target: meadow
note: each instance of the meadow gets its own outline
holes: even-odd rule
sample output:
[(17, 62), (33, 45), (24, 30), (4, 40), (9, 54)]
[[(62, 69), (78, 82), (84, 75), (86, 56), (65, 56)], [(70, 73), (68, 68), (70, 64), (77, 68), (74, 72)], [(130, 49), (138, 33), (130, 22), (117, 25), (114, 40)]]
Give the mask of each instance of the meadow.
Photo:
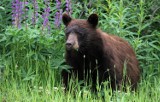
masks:
[[(0, 102), (160, 102), (160, 4), (159, 0), (1, 0), (0, 3)], [(108, 81), (104, 82), (105, 88), (101, 88), (101, 86), (97, 84), (97, 92), (93, 93), (87, 85), (81, 87), (79, 82), (76, 80), (71, 81), (69, 90), (65, 93), (61, 78), (61, 70), (69, 68), (64, 59), (65, 51), (64, 42), (65, 44), (64, 30), (65, 28), (61, 21), (62, 13), (66, 12), (74, 18), (86, 19), (91, 14), (96, 12), (99, 16), (99, 22), (98, 26), (104, 31), (121, 37), (129, 42), (134, 49), (138, 59), (141, 72), (141, 77), (137, 91), (133, 92), (128, 89), (126, 92), (120, 91), (119, 90), (113, 91), (107, 87)]]

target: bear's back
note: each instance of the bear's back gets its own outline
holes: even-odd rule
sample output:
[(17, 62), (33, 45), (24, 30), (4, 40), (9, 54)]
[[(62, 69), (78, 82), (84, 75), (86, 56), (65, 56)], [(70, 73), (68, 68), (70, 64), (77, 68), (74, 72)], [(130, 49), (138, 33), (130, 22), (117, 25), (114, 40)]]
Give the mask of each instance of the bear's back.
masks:
[[(139, 79), (140, 72), (138, 66), (138, 59), (137, 61), (136, 56), (133, 49), (128, 42), (117, 36), (108, 34), (100, 30), (98, 30), (98, 35), (99, 33), (101, 37), (103, 42), (104, 50), (104, 55), (106, 55), (106, 57), (111, 61), (109, 61), (113, 68), (110, 69), (115, 69), (116, 73), (119, 73), (117, 77), (122, 77), (124, 73), (122, 72), (124, 72), (124, 68), (126, 67), (127, 75), (130, 79), (132, 84), (133, 83), (136, 83)], [(136, 85), (135, 86), (136, 88)]]

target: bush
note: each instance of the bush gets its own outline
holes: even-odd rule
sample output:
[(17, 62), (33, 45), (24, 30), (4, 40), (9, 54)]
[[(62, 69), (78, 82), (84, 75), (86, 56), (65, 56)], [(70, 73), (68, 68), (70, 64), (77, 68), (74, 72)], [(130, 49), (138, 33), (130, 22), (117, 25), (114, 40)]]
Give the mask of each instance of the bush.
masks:
[[(0, 48), (1, 60), (4, 62), (0, 64), (6, 72), (5, 73), (4, 77), (7, 79), (14, 78), (22, 80), (32, 80), (32, 81), (37, 78), (42, 79), (46, 78), (51, 75), (50, 71), (55, 71), (56, 68), (58, 73), (59, 68), (63, 68), (63, 64), (64, 62), (63, 58), (64, 48), (62, 42), (63, 44), (63, 40), (62, 38), (58, 38), (58, 42), (56, 36), (53, 37), (52, 35), (44, 34), (37, 29), (33, 29), (29, 28), (28, 29), (24, 28), (19, 29), (11, 27), (8, 27), (5, 32), (4, 34), (0, 34)], [(57, 75), (57, 79), (59, 79), (58, 77)], [(57, 36), (60, 37), (60, 35)]]

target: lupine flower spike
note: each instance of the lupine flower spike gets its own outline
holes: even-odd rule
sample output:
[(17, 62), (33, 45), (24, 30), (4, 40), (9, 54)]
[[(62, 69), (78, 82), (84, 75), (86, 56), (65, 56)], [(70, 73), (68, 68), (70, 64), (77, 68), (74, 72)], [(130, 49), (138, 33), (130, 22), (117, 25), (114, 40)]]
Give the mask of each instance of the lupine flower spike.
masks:
[(55, 15), (55, 25), (58, 29), (60, 26), (60, 25), (62, 17), (62, 10), (60, 6), (61, 6), (61, 1), (60, 0), (56, 0), (56, 5), (57, 11)]
[(71, 5), (71, 1), (70, 0), (66, 0), (66, 11), (70, 16), (72, 12)]
[(36, 23), (38, 18), (38, 4), (36, 0), (33, 0), (33, 6), (34, 10), (32, 20), (32, 24), (35, 26)]
[(44, 9), (44, 13), (42, 14), (43, 22), (43, 28), (47, 28), (48, 31), (50, 31), (49, 18), (50, 7), (49, 4), (48, 0), (44, 0), (45, 4), (46, 4), (46, 8)]
[(22, 5), (23, 3), (18, 0), (13, 0), (12, 3), (12, 24), (16, 26), (18, 28), (22, 27), (21, 26), (22, 14), (23, 13), (22, 9)]

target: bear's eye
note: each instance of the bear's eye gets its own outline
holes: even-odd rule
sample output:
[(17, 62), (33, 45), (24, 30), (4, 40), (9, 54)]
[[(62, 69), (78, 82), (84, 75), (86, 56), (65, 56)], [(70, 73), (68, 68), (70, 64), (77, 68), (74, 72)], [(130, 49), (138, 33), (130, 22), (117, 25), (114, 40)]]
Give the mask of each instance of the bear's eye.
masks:
[(65, 34), (67, 36), (71, 33), (68, 31), (66, 31)]
[(69, 35), (69, 33), (64, 33), (67, 35)]

